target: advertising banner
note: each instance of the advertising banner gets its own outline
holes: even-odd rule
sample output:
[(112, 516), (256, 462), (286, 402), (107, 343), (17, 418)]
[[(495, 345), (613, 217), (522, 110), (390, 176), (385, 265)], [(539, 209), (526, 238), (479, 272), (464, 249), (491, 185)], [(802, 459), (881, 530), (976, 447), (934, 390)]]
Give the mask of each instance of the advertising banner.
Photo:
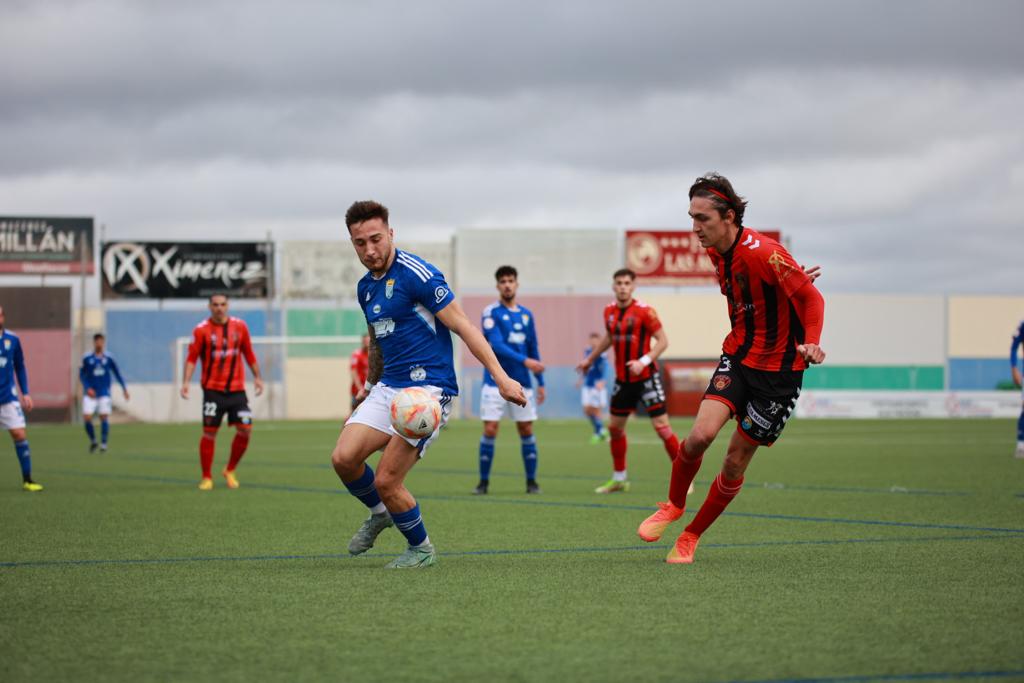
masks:
[(269, 294), (269, 273), (273, 255), (271, 245), (263, 242), (152, 242), (121, 241), (104, 243), (102, 247), (102, 295), (104, 299), (145, 298), (205, 298), (217, 292), (236, 298), (267, 298)]
[[(691, 230), (626, 230), (626, 265), (637, 273), (639, 282), (647, 284), (688, 285), (712, 285), (717, 283), (714, 267), (696, 235)], [(772, 230), (759, 230), (758, 232), (777, 241), (781, 240), (781, 232)]]
[(93, 242), (94, 219), (83, 217), (44, 217), (0, 216), (0, 273), (37, 274), (77, 274), (82, 272), (84, 266), (86, 274), (94, 273)]

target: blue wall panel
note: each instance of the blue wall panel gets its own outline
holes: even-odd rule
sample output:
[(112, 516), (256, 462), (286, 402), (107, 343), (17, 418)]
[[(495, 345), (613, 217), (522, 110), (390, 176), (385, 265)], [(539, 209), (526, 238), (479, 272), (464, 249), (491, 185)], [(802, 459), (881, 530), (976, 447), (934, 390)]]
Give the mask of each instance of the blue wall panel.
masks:
[(950, 389), (955, 391), (970, 390), (993, 390), (999, 388), (1004, 388), (1013, 382), (1008, 358), (1002, 359), (980, 358), (951, 358), (949, 362), (950, 378)]

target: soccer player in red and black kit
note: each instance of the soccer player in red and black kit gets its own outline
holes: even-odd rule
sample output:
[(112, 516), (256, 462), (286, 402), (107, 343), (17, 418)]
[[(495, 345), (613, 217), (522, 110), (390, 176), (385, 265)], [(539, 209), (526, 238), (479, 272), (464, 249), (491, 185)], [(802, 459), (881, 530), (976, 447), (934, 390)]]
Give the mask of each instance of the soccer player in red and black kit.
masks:
[(361, 347), (353, 351), (350, 357), (350, 379), (351, 411), (354, 412), (363, 399), (359, 397), (364, 388), (368, 378), (369, 368), (369, 358), (368, 356), (370, 339), (368, 335), (363, 335), (361, 342)]
[(203, 433), (199, 446), (202, 477), (198, 489), (206, 491), (213, 489), (211, 469), (214, 457), (216, 435), (226, 413), (229, 424), (237, 429), (232, 443), (229, 463), (222, 473), (229, 488), (235, 489), (240, 486), (234, 472), (248, 445), (252, 427), (252, 416), (245, 391), (243, 358), (253, 373), (256, 396), (260, 395), (264, 387), (258, 362), (253, 350), (248, 327), (242, 319), (228, 316), (228, 297), (222, 294), (216, 294), (209, 297), (210, 318), (195, 326), (184, 369), (183, 382), (179, 393), (186, 400), (189, 396), (189, 386), (198, 359), (202, 361), (201, 385), (203, 389)]
[(691, 563), (701, 535), (741, 490), (744, 472), (758, 447), (775, 443), (795, 407), (806, 366), (823, 362), (826, 354), (819, 346), (824, 314), (824, 300), (812, 283), (817, 269), (805, 272), (779, 243), (741, 224), (747, 202), (737, 195), (728, 179), (714, 173), (699, 178), (689, 190), (693, 229), (715, 266), (722, 293), (726, 296), (732, 329), (723, 344), (723, 355), (706, 391), (693, 426), (673, 463), (668, 502), (659, 503), (659, 510), (640, 525), (638, 535), (647, 542), (657, 541), (669, 524), (683, 516), (687, 490), (701, 465), (702, 457), (724, 425), (734, 416), (738, 424), (730, 441), (723, 465), (697, 515), (675, 542), (666, 560), (670, 563)]
[(623, 268), (613, 274), (613, 288), (616, 300), (605, 308), (603, 315), (606, 335), (577, 367), (578, 371), (585, 372), (599, 355), (614, 344), (616, 380), (611, 397), (609, 426), (613, 471), (612, 479), (596, 489), (597, 494), (627, 491), (629, 487), (626, 468), (627, 443), (625, 425), (638, 403), (642, 402), (656, 432), (663, 442), (670, 459), (675, 457), (679, 446), (678, 440), (671, 428), (665, 404), (665, 395), (656, 361), (668, 346), (668, 338), (654, 309), (633, 298), (636, 275), (631, 269)]

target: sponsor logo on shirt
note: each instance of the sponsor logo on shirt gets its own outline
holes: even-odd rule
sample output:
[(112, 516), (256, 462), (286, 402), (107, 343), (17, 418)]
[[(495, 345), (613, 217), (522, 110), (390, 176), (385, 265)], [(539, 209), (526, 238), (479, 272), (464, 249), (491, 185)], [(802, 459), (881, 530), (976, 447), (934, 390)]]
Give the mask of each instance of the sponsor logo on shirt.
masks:
[(494, 328), (495, 324), (494, 320), (490, 317), (486, 317), (483, 322), (483, 327), (488, 330)]
[(372, 323), (376, 339), (380, 339), (393, 333), (395, 329), (395, 321), (391, 318), (383, 318)]
[(526, 334), (522, 332), (510, 332), (508, 336), (508, 344), (521, 344), (525, 343), (526, 339)]
[(439, 286), (434, 291), (435, 301), (438, 305), (446, 298), (450, 291), (446, 287)]
[(427, 376), (426, 370), (421, 366), (415, 366), (410, 372), (410, 379), (417, 382), (424, 381)]
[(760, 427), (767, 429), (771, 426), (771, 421), (759, 414), (752, 406), (748, 405), (747, 412), (749, 418)]
[(382, 309), (380, 304), (375, 304), (371, 309), (374, 314), (378, 314), (380, 313)]

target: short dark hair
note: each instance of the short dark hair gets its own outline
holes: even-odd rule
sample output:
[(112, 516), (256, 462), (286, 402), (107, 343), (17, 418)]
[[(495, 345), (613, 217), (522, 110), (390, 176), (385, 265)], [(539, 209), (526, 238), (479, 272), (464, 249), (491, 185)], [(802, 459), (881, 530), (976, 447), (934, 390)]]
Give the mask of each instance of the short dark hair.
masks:
[(93, 336), (93, 341), (95, 341), (101, 339), (105, 339), (105, 335), (102, 333), (95, 333)]
[(375, 218), (381, 219), (385, 225), (388, 225), (389, 217), (389, 213), (388, 208), (378, 202), (371, 200), (363, 200), (352, 203), (345, 215), (346, 225), (350, 232), (353, 225)]
[(624, 277), (628, 276), (632, 280), (636, 280), (636, 273), (632, 269), (626, 268), (621, 268), (613, 273), (613, 280), (620, 277)]
[(709, 172), (696, 180), (689, 190), (689, 198), (692, 199), (696, 196), (705, 197), (711, 201), (723, 219), (729, 209), (734, 211), (735, 217), (734, 223), (739, 227), (743, 227), (743, 219), (747, 201), (736, 193), (728, 179), (715, 172)]
[(229, 298), (228, 294), (224, 292), (215, 292), (210, 294), (207, 301), (211, 304), (214, 297), (224, 297), (227, 301)]
[(518, 280), (518, 274), (516, 268), (510, 265), (501, 265), (495, 272), (495, 277), (496, 281), (504, 277), (510, 276)]

